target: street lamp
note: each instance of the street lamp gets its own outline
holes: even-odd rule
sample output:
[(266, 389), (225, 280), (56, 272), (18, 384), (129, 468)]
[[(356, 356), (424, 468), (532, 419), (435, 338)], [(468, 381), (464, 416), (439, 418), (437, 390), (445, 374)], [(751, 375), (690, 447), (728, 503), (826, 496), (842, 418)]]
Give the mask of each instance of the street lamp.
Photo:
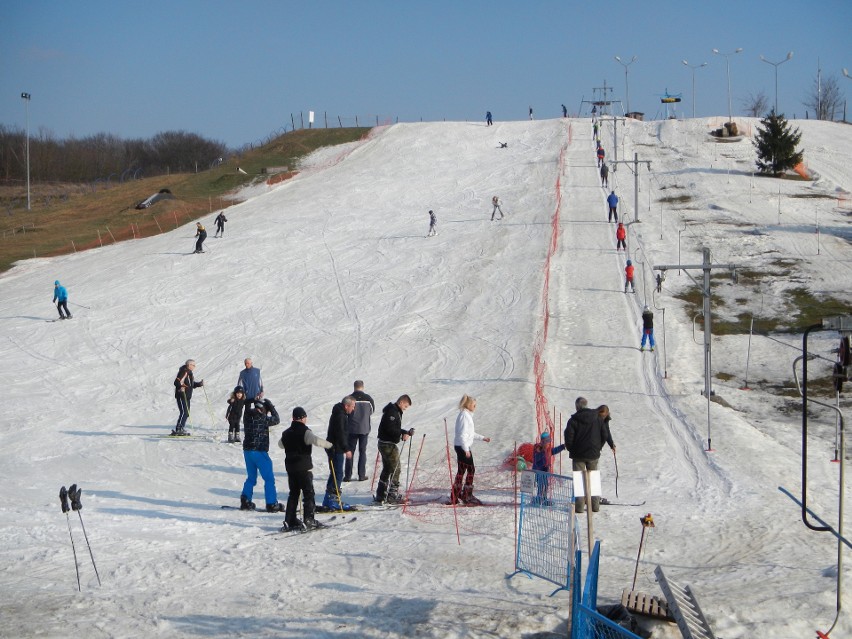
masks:
[(761, 54), (760, 59), (765, 62), (774, 66), (775, 68), (775, 114), (778, 115), (778, 67), (785, 62), (790, 60), (793, 56), (793, 52), (789, 51), (785, 59), (779, 62), (775, 63), (768, 60)]
[(628, 63), (623, 62), (619, 56), (615, 56), (614, 59), (625, 67), (625, 72), (626, 98), (626, 103), (627, 113), (630, 113), (629, 102), (629, 95), (628, 72), (628, 66), (637, 60), (637, 56), (634, 55)]
[(695, 70), (699, 68), (705, 67), (708, 63), (705, 62), (699, 65), (690, 65), (686, 59), (681, 62), (692, 70), (692, 107), (693, 111), (692, 116), (694, 120), (695, 117)]
[(31, 210), (30, 189), (30, 163), (29, 140), (29, 123), (28, 108), (31, 97), (30, 93), (22, 92), (20, 97), (25, 100), (26, 106), (26, 163), (27, 185), (27, 211)]
[(728, 90), (729, 122), (732, 121), (731, 91), (730, 84), (730, 72), (729, 59), (731, 55), (737, 54), (743, 51), (742, 47), (736, 49), (730, 53), (722, 53), (717, 49), (713, 48), (712, 51), (715, 54), (724, 56), (726, 60), (726, 66)]

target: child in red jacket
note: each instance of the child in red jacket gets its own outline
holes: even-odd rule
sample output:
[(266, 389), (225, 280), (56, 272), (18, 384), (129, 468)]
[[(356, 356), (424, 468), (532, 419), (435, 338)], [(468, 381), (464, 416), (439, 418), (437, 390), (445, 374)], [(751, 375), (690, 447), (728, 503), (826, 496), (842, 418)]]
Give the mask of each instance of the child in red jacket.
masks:
[(625, 280), (624, 291), (626, 294), (629, 285), (633, 293), (635, 293), (634, 278), (634, 266), (632, 265), (632, 261), (628, 259), (626, 263), (625, 272)]
[(616, 233), (617, 243), (617, 250), (626, 249), (626, 229), (621, 221), (620, 223), (619, 221)]

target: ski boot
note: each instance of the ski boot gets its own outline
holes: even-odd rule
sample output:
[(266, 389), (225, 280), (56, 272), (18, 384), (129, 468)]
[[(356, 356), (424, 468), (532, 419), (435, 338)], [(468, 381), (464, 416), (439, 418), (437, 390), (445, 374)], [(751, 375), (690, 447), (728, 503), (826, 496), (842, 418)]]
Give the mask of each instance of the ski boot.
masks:
[(266, 512), (270, 513), (285, 512), (285, 506), (279, 502), (274, 504), (266, 504)]
[(249, 498), (245, 495), (240, 495), (240, 510), (252, 510), (250, 511), (256, 510), (256, 504), (249, 500)]

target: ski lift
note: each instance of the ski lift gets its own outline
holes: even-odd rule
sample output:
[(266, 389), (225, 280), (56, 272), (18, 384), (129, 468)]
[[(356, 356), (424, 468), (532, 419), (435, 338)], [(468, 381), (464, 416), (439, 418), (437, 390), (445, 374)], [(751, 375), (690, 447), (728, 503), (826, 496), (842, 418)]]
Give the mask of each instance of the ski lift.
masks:
[(670, 104), (680, 103), (682, 100), (682, 94), (670, 94), (666, 87), (665, 93), (660, 95), (660, 100), (662, 104), (666, 105), (666, 119), (669, 119), (674, 116), (670, 113)]

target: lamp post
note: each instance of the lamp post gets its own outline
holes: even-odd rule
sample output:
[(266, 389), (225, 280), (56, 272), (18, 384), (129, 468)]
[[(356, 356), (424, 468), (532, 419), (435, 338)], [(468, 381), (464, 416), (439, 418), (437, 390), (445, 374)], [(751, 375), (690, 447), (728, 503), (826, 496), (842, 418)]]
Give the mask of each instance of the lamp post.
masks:
[(717, 49), (713, 48), (712, 51), (715, 54), (724, 56), (726, 60), (726, 67), (728, 90), (729, 123), (732, 119), (731, 92), (730, 81), (730, 70), (729, 59), (731, 55), (737, 54), (743, 51), (743, 48), (738, 48), (730, 53), (722, 53)]
[(791, 51), (787, 54), (786, 58), (777, 63), (769, 61), (761, 54), (760, 57), (761, 60), (775, 67), (775, 107), (774, 111), (777, 116), (778, 112), (778, 67), (785, 62), (790, 60), (793, 56), (793, 52)]
[(631, 64), (637, 60), (637, 57), (634, 55), (628, 63), (623, 62), (619, 56), (615, 56), (614, 59), (625, 67), (626, 100), (627, 113), (630, 113), (629, 102), (629, 95), (628, 72), (628, 68)]
[(708, 64), (705, 62), (699, 65), (690, 65), (686, 59), (681, 62), (692, 70), (692, 107), (693, 111), (692, 116), (694, 120), (695, 117), (695, 70), (704, 67)]
[(26, 106), (26, 163), (27, 185), (27, 211), (31, 210), (30, 189), (30, 163), (29, 140), (29, 123), (28, 108), (31, 97), (30, 93), (22, 92), (20, 97), (25, 100)]

